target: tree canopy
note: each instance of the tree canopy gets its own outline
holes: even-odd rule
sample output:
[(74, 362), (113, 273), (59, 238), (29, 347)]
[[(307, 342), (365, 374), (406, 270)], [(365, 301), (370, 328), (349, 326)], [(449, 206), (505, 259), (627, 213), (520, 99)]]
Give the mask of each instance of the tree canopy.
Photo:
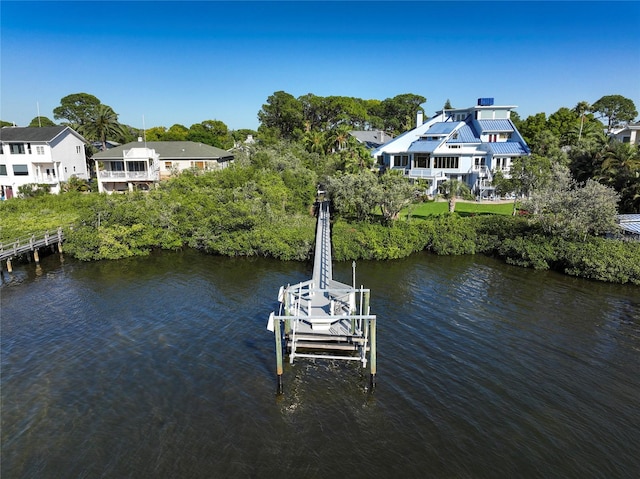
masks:
[(626, 98), (621, 95), (607, 95), (594, 102), (591, 108), (593, 112), (599, 113), (602, 118), (607, 118), (607, 127), (609, 131), (620, 124), (632, 121), (638, 114), (634, 102), (630, 99)]

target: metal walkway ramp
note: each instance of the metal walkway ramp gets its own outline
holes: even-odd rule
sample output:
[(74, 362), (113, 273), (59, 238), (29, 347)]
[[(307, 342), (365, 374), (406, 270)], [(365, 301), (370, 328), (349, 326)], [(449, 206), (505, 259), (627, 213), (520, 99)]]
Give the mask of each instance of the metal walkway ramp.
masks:
[(280, 288), (278, 299), (280, 305), (278, 314), (270, 313), (267, 329), (275, 333), (278, 386), (278, 392), (282, 393), (283, 353), (288, 353), (290, 364), (297, 358), (310, 358), (355, 361), (360, 361), (365, 368), (369, 362), (371, 373), (371, 387), (375, 386), (376, 362), (376, 315), (371, 315), (369, 306), (370, 290), (334, 281), (332, 277), (332, 262), (329, 201), (319, 202), (313, 274), (310, 280)]

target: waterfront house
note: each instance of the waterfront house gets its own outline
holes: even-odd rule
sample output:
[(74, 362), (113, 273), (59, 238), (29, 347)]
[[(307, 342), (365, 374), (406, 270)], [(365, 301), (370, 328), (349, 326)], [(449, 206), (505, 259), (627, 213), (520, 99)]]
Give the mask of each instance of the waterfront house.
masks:
[(93, 155), (95, 161), (99, 191), (108, 193), (138, 190), (146, 190), (163, 179), (187, 169), (205, 170), (214, 170), (224, 168), (233, 161), (233, 155), (225, 150), (205, 144), (188, 141), (157, 141), (145, 142), (141, 138), (138, 141), (120, 145)]
[(622, 127), (614, 129), (610, 132), (610, 136), (615, 139), (623, 143), (628, 143), (632, 145), (640, 146), (640, 123), (630, 123)]
[(87, 180), (89, 179), (86, 160), (85, 147), (86, 140), (69, 126), (51, 126), (49, 127), (4, 127), (0, 129), (0, 196), (7, 199), (16, 195), (19, 187), (28, 184), (34, 184), (47, 185), (52, 193), (60, 193), (60, 183), (66, 181), (73, 176)]
[(372, 154), (382, 168), (401, 171), (407, 178), (428, 180), (427, 194), (436, 194), (439, 184), (450, 179), (456, 179), (466, 183), (477, 197), (492, 197), (494, 192), (492, 184), (493, 176), (499, 170), (508, 178), (514, 158), (530, 155), (530, 151), (525, 141), (511, 120), (510, 115), (515, 106), (495, 106), (493, 98), (479, 98), (476, 106), (460, 109), (444, 109), (425, 122), (420, 112), (417, 117), (417, 127), (398, 136), (392, 140), (373, 150)]

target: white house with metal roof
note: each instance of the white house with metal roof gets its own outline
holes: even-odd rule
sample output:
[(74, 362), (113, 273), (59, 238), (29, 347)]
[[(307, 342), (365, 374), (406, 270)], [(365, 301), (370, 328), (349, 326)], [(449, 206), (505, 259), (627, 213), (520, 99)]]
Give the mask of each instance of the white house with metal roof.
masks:
[(494, 190), (491, 184), (495, 171), (500, 171), (508, 178), (513, 158), (530, 155), (530, 150), (510, 118), (510, 112), (516, 106), (496, 106), (492, 98), (480, 98), (477, 105), (469, 108), (442, 110), (424, 123), (419, 114), (417, 127), (374, 149), (372, 154), (383, 168), (402, 171), (408, 178), (429, 180), (428, 194), (435, 194), (439, 184), (450, 179), (455, 179), (465, 182), (477, 196), (491, 195)]
[(93, 155), (96, 166), (97, 178), (99, 191), (108, 193), (130, 191), (135, 189), (146, 190), (163, 179), (187, 169), (205, 170), (214, 170), (224, 168), (233, 161), (233, 155), (227, 151), (210, 145), (188, 141), (160, 141), (144, 142), (140, 138), (138, 141), (120, 145)]
[(16, 195), (19, 187), (28, 184), (45, 184), (49, 186), (52, 193), (60, 193), (60, 183), (66, 181), (73, 176), (83, 179), (89, 179), (86, 161), (85, 146), (86, 141), (82, 136), (68, 126), (52, 126), (50, 127), (4, 127), (0, 129), (0, 197), (8, 199)]
[(630, 123), (622, 127), (615, 129), (610, 132), (610, 136), (621, 142), (640, 146), (640, 123)]

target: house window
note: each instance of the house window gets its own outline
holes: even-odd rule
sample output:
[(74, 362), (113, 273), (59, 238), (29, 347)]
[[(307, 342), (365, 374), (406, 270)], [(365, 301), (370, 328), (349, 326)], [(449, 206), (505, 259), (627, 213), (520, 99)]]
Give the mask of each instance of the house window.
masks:
[(497, 135), (495, 134), (489, 134), (488, 137), (488, 142), (496, 142), (497, 138)]
[(457, 169), (459, 164), (459, 157), (434, 157), (434, 168), (449, 169)]
[(414, 167), (417, 168), (428, 168), (429, 166), (429, 155), (426, 155), (422, 154), (420, 155), (415, 155), (414, 160)]
[(36, 146), (36, 154), (40, 155), (44, 155), (44, 146)]
[(25, 154), (24, 144), (20, 143), (10, 143), (9, 145), (11, 155), (12, 154)]
[(111, 163), (111, 171), (124, 171), (124, 161), (114, 161), (112, 162)]
[(128, 170), (128, 171), (132, 171), (141, 172), (146, 171), (146, 163), (143, 161), (130, 161), (132, 162), (127, 162)]
[(165, 169), (167, 170), (171, 170), (172, 168), (172, 162), (168, 161), (166, 161), (164, 165), (165, 165)]
[(191, 161), (191, 167), (194, 168), (198, 169), (203, 170), (205, 165), (203, 161)]
[(395, 155), (394, 158), (394, 166), (404, 166), (404, 167), (408, 166), (408, 160), (409, 156), (407, 155)]
[(448, 147), (450, 149), (457, 149), (461, 148), (461, 145), (453, 144), (449, 144)]
[(475, 157), (474, 160), (475, 169), (480, 169), (480, 168), (485, 166), (485, 161), (486, 161), (484, 157)]
[(76, 146), (76, 153), (79, 154), (80, 154), (82, 150), (80, 149), (83, 147), (79, 146)]
[(28, 154), (32, 154), (31, 145), (30, 143), (27, 143), (27, 152)]
[(15, 164), (17, 165), (13, 165), (13, 171), (15, 176), (28, 176), (29, 173), (27, 164)]
[(7, 169), (6, 165), (2, 164), (0, 164), (0, 176), (6, 176), (7, 174)]

